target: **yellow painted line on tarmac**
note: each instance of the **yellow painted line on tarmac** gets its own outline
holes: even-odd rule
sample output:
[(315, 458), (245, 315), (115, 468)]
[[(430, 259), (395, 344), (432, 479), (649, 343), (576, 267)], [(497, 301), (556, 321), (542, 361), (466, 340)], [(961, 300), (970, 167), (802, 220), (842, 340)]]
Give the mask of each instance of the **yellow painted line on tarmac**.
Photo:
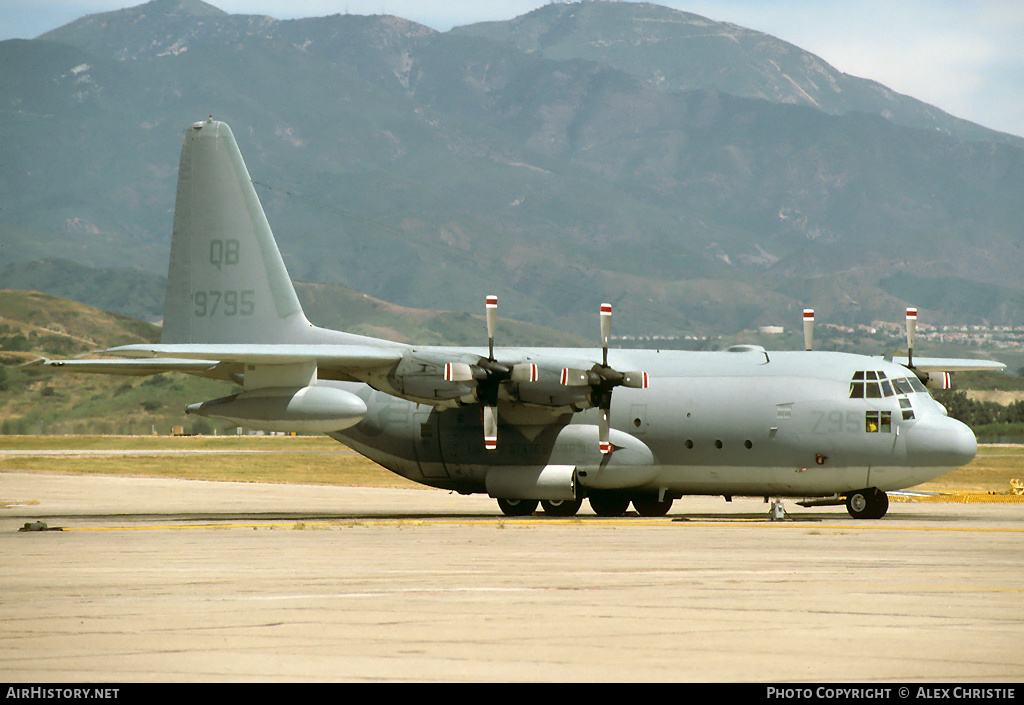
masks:
[(1008, 494), (964, 493), (951, 493), (949, 494), (925, 495), (916, 496), (912, 495), (904, 495), (890, 496), (890, 501), (901, 502), (962, 503), (1024, 503), (1024, 495)]
[(119, 531), (255, 529), (294, 530), (341, 529), (365, 527), (468, 526), (492, 527), (497, 529), (523, 527), (574, 526), (582, 528), (595, 527), (684, 527), (693, 528), (760, 527), (825, 530), (918, 531), (996, 533), (1024, 533), (1024, 528), (929, 526), (909, 526), (894, 524), (870, 524), (853, 520), (847, 524), (824, 524), (817, 520), (790, 519), (779, 521), (764, 519), (731, 519), (694, 521), (672, 517), (642, 519), (612, 518), (549, 519), (545, 518), (484, 518), (459, 520), (453, 519), (348, 519), (329, 521), (307, 522), (298, 521), (269, 523), (212, 523), (169, 525), (109, 526), (99, 527), (55, 527), (50, 530), (71, 531)]

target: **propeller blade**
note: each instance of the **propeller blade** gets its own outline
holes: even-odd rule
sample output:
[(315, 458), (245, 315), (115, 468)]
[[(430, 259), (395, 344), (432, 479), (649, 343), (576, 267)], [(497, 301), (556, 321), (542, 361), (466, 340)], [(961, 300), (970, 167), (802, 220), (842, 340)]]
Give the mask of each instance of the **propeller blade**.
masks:
[(906, 308), (906, 321), (908, 348), (907, 357), (908, 358), (907, 367), (913, 369), (913, 350), (916, 331), (917, 313), (917, 308)]
[(497, 299), (497, 295), (488, 295), (486, 298), (486, 316), (488, 336), (489, 356), (489, 360), (494, 361), (494, 344), (496, 325)]
[(484, 440), (485, 449), (490, 450), (496, 450), (497, 446), (497, 407), (486, 405), (483, 408), (483, 418)]
[(629, 388), (646, 389), (649, 385), (649, 378), (647, 373), (642, 371), (623, 372), (621, 385)]
[(560, 383), (565, 386), (586, 386), (590, 384), (588, 372), (585, 370), (569, 368), (563, 368), (560, 379)]
[(472, 368), (469, 364), (463, 363), (446, 363), (444, 369), (444, 379), (448, 382), (468, 382), (474, 379)]
[(610, 303), (602, 303), (600, 309), (600, 320), (601, 342), (603, 353), (603, 366), (608, 368), (608, 350), (610, 335), (610, 327), (611, 323), (612, 307)]
[(610, 429), (609, 410), (606, 406), (599, 409), (599, 449), (602, 454), (610, 454), (613, 449), (610, 439)]
[(813, 334), (814, 322), (815, 318), (813, 309), (803, 309), (803, 323), (804, 333), (805, 351), (812, 351)]
[(511, 371), (511, 375), (510, 379), (514, 382), (536, 382), (539, 377), (537, 364), (531, 363), (521, 363), (513, 366)]

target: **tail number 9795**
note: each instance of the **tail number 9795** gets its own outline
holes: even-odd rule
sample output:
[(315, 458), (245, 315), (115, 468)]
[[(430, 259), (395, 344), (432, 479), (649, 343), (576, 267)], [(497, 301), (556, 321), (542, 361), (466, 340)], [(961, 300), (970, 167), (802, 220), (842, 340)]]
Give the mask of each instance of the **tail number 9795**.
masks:
[(198, 291), (193, 294), (193, 316), (198, 317), (212, 317), (216, 315), (221, 315), (226, 317), (243, 316), (250, 316), (254, 314), (255, 306), (255, 290), (232, 290), (210, 291)]

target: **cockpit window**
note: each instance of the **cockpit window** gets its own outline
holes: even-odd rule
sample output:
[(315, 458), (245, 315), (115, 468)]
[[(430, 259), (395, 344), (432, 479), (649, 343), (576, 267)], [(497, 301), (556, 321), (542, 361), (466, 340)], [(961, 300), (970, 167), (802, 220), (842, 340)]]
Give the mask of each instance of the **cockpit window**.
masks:
[(897, 394), (904, 395), (910, 394), (914, 391), (908, 379), (894, 379), (892, 382)]
[(849, 398), (873, 398), (891, 397), (895, 395), (904, 395), (916, 392), (926, 392), (925, 388), (916, 377), (888, 380), (884, 372), (880, 371), (856, 371), (853, 376), (850, 386)]

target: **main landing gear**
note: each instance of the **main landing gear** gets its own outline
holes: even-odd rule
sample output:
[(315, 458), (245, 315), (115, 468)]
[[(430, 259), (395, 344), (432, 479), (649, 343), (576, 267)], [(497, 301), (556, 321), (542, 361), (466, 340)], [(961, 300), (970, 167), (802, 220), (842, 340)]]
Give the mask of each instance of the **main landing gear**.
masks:
[(538, 500), (512, 499), (506, 499), (498, 498), (497, 502), (500, 509), (505, 516), (510, 516), (514, 517), (521, 516), (531, 516), (535, 511), (538, 504)]
[[(588, 499), (594, 513), (601, 517), (623, 517), (631, 504), (641, 517), (659, 517), (667, 514), (673, 503), (673, 499), (669, 497), (659, 500), (656, 494), (633, 495), (621, 492), (590, 490)], [(582, 499), (570, 500), (548, 500), (498, 499), (498, 504), (504, 516), (531, 516), (535, 511), (539, 503), (545, 515), (557, 517), (574, 517), (582, 506)]]
[(886, 493), (876, 488), (865, 489), (847, 493), (846, 498), (846, 506), (849, 513), (854, 519), (878, 519), (884, 516), (887, 511), (889, 503)]

